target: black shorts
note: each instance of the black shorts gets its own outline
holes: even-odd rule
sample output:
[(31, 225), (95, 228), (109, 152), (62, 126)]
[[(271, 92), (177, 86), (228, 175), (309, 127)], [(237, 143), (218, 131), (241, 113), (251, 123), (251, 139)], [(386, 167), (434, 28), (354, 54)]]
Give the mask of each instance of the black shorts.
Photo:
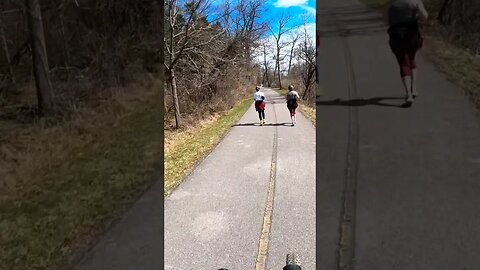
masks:
[(388, 30), (389, 38), (390, 36), (389, 44), (392, 51), (395, 55), (402, 54), (410, 54), (414, 53), (423, 46), (423, 39), (420, 33), (418, 23), (415, 21), (391, 26)]
[(287, 103), (287, 108), (290, 110), (295, 109), (299, 106), (298, 105), (296, 100), (288, 100)]

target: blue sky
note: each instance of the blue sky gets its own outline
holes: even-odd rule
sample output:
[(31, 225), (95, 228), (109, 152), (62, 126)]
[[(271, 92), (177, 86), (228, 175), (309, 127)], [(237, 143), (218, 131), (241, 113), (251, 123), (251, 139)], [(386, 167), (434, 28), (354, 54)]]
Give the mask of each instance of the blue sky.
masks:
[(307, 23), (315, 23), (315, 11), (316, 5), (315, 0), (268, 0), (267, 5), (268, 13), (271, 14), (270, 16), (273, 21), (277, 21), (281, 14), (283, 12), (291, 16), (291, 26), (297, 25), (299, 26), (303, 25), (304, 15), (308, 15)]
[[(264, 7), (263, 17), (262, 20), (270, 22), (274, 31), (282, 13), (288, 14), (291, 18), (288, 27), (294, 28), (302, 26), (304, 22), (305, 17), (307, 17), (307, 23), (312, 25), (308, 26), (311, 27), (315, 24), (316, 4), (315, 0), (266, 0), (266, 3)], [(219, 5), (224, 1), (220, 0), (210, 0), (208, 1), (215, 6)], [(216, 13), (210, 13), (208, 16), (210, 20), (216, 17)], [(237, 1), (233, 0), (233, 4)]]

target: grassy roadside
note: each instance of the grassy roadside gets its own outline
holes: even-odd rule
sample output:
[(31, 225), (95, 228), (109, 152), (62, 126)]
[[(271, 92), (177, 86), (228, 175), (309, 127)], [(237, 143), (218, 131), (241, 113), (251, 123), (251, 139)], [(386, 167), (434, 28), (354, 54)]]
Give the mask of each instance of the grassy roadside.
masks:
[(427, 34), (427, 43), (425, 47), (425, 54), (429, 60), (435, 64), (438, 69), (446, 75), (448, 79), (463, 89), (479, 110), (480, 108), (480, 55), (475, 56), (464, 48), (455, 45), (445, 39), (441, 36), (435, 33), (436, 29), (430, 29)]
[[(435, 64), (438, 69), (446, 75), (448, 79), (463, 89), (479, 110), (480, 108), (480, 56), (472, 54), (469, 50), (448, 41), (441, 32), (441, 27), (435, 24), (423, 30), (426, 37), (426, 41), (423, 50), (428, 59)], [(360, 0), (366, 5), (375, 9), (382, 9), (387, 6), (388, 0)]]
[(97, 234), (103, 232), (115, 218), (122, 214), (125, 210), (154, 180), (162, 161), (161, 104), (157, 91), (141, 91), (136, 95), (108, 105), (108, 112), (87, 112), (84, 116), (63, 125), (49, 128), (35, 125), (29, 131), (30, 137), (24, 136), (20, 144), (27, 147), (22, 155), (24, 160), (20, 160), (15, 168), (15, 186), (0, 190), (0, 250), (0, 269), (18, 270), (22, 269), (56, 269), (65, 265), (72, 256), (88, 247)]
[(245, 113), (252, 103), (251, 97), (240, 102), (227, 112), (221, 113), (211, 117), (210, 119), (205, 120), (198, 125), (187, 130), (171, 132), (165, 134), (165, 140), (164, 144), (165, 150), (164, 154), (165, 174), (164, 172), (165, 180), (164, 186), (165, 192), (164, 196), (168, 196), (174, 188), (178, 186), (186, 175), (194, 168), (196, 164), (212, 150), (230, 129), (232, 125), (236, 123)]
[[(301, 112), (312, 122), (315, 127), (316, 125), (316, 112), (315, 108), (313, 104), (308, 104), (300, 102), (298, 107)], [(271, 88), (274, 90), (278, 93), (283, 96), (286, 96), (288, 92), (288, 90), (287, 89)]]

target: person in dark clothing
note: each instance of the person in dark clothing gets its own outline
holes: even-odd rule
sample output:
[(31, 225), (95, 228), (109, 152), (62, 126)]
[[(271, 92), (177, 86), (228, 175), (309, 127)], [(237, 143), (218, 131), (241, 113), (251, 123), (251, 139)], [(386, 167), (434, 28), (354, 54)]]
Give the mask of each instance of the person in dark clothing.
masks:
[(418, 96), (418, 92), (416, 88), (416, 64), (415, 59), (417, 51), (423, 46), (423, 39), (420, 32), (419, 19), (428, 20), (428, 14), (421, 0), (391, 0), (387, 12), (387, 16), (389, 27), (388, 31), (389, 37), (389, 45), (400, 67), (400, 74), (406, 94), (405, 98), (407, 103), (412, 103), (414, 98)]
[(294, 91), (294, 86), (292, 85), (291, 84), (288, 88), (288, 92), (286, 96), (287, 102), (287, 107), (290, 113), (290, 116), (292, 121), (292, 125), (293, 127), (296, 123), (296, 108), (298, 107), (298, 103), (297, 102), (300, 98), (298, 92)]

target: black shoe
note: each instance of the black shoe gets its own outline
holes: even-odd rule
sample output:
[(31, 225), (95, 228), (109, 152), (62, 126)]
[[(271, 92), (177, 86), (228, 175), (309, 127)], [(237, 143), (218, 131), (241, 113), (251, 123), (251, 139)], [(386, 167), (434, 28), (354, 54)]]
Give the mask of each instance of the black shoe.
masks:
[(416, 90), (412, 92), (413, 99), (414, 97), (415, 99), (418, 95), (418, 92)]

